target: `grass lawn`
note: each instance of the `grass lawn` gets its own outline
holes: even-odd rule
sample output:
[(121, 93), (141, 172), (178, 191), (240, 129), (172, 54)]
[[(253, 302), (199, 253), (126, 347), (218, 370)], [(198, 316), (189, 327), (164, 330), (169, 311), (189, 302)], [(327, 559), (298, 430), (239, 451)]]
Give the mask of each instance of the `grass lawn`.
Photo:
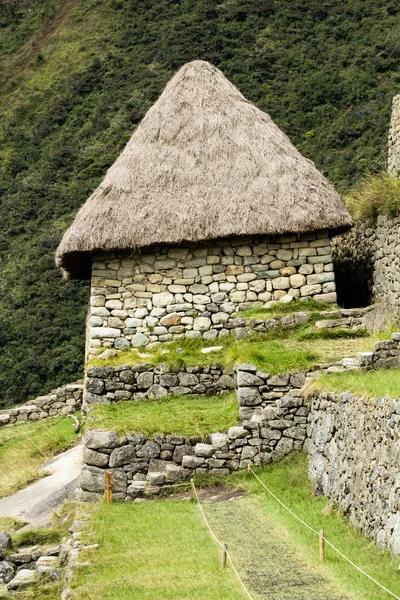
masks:
[(311, 385), (310, 390), (318, 390), (338, 392), (348, 391), (363, 396), (400, 398), (400, 368), (386, 370), (354, 371), (328, 374), (320, 377)]
[(240, 312), (238, 316), (246, 318), (267, 319), (302, 311), (306, 311), (314, 313), (318, 313), (321, 311), (337, 311), (339, 306), (317, 301), (311, 298), (307, 301), (297, 298), (289, 303), (285, 303), (277, 302), (268, 308), (261, 307)]
[[(314, 497), (307, 475), (307, 459), (305, 455), (292, 455), (277, 465), (255, 470), (264, 483), (296, 514), (317, 531), (323, 529), (327, 539), (336, 546), (356, 564), (395, 594), (400, 595), (400, 572), (398, 568), (398, 560), (393, 559), (388, 552), (380, 552), (372, 541), (358, 533), (342, 514), (334, 511), (326, 510), (328, 499), (324, 497)], [(243, 472), (229, 477), (231, 484), (246, 490), (260, 505), (275, 525), (279, 527), (286, 540), (299, 549), (303, 558), (319, 572), (336, 580), (338, 587), (347, 592), (353, 600), (388, 600), (390, 596), (357, 571), (330, 548), (326, 546), (326, 560), (320, 564), (318, 537), (299, 523), (271, 497), (251, 473)]]
[(43, 476), (38, 472), (38, 467), (69, 446), (77, 437), (74, 431), (74, 422), (68, 417), (57, 417), (49, 420), (23, 423), (12, 427), (4, 426), (0, 428), (0, 498), (9, 495), (33, 481)]
[[(106, 362), (99, 359), (92, 360), (91, 365), (103, 366), (107, 364), (112, 366), (142, 363), (157, 364), (166, 363), (172, 366), (204, 366), (214, 364), (220, 364), (230, 369), (236, 364), (247, 363), (255, 364), (264, 371), (273, 374), (278, 374), (289, 371), (293, 372), (310, 369), (322, 363), (333, 362), (345, 357), (355, 356), (359, 352), (373, 350), (376, 341), (390, 338), (392, 331), (370, 334), (355, 332), (349, 336), (349, 331), (339, 332), (316, 331), (312, 336), (309, 327), (303, 327), (275, 330), (267, 334), (254, 334), (240, 341), (231, 336), (212, 342), (184, 339), (160, 346), (148, 351), (129, 350), (120, 353)], [(200, 350), (212, 346), (223, 346), (220, 350), (204, 354)]]
[(82, 560), (91, 560), (91, 567), (76, 569), (72, 586), (74, 600), (128, 600), (136, 598), (143, 600), (242, 600), (245, 596), (231, 569), (221, 569), (219, 548), (210, 536), (196, 504), (182, 501), (156, 501), (143, 503), (103, 504), (96, 507), (89, 528), (95, 534), (88, 534), (84, 541), (99, 543), (99, 549), (82, 552)]
[[(131, 598), (141, 598), (149, 600), (215, 600), (235, 600), (244, 597), (231, 569), (221, 570), (219, 550), (202, 520), (198, 507), (194, 502), (178, 500), (156, 500), (151, 502), (87, 505), (84, 509), (89, 516), (89, 523), (83, 538), (85, 544), (99, 543), (98, 549), (85, 551), (81, 556), (82, 561), (89, 560), (92, 567), (76, 569), (72, 586), (75, 600), (127, 600)], [(398, 562), (387, 553), (378, 551), (373, 542), (358, 533), (340, 513), (327, 509), (328, 498), (314, 496), (307, 477), (307, 461), (304, 455), (296, 454), (275, 465), (256, 470), (261, 478), (289, 508), (316, 530), (323, 529), (326, 537), (360, 567), (396, 594), (400, 595), (400, 576)], [(240, 472), (224, 481), (247, 492), (246, 505), (261, 511), (270, 524), (274, 534), (291, 547), (316, 577), (323, 577), (332, 582), (332, 589), (340, 590), (351, 600), (388, 600), (389, 596), (352, 567), (331, 549), (326, 546), (326, 560), (320, 563), (318, 537), (300, 524), (275, 501), (251, 474)], [(230, 549), (233, 555), (243, 550), (240, 538)], [(257, 547), (257, 534), (253, 542)], [(205, 512), (212, 510), (204, 505)]]
[(137, 402), (122, 402), (106, 405), (98, 405), (91, 408), (86, 428), (114, 430), (122, 434), (129, 432), (140, 432), (150, 436), (162, 433), (191, 436), (205, 436), (209, 433), (228, 429), (238, 423), (238, 404), (233, 392), (217, 396), (188, 395), (182, 396), (171, 396), (156, 400), (148, 400)]

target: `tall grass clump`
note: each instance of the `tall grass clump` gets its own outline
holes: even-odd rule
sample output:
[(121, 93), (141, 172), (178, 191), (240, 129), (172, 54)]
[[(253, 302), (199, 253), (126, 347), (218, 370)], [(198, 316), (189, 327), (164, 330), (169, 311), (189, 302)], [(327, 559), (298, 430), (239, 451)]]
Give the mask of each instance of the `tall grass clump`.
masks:
[(387, 214), (388, 216), (395, 217), (399, 215), (400, 209), (400, 178), (391, 177), (388, 173), (383, 172), (375, 174), (369, 174), (358, 183), (349, 193), (346, 197), (346, 205), (353, 217), (357, 219), (375, 219), (379, 213)]

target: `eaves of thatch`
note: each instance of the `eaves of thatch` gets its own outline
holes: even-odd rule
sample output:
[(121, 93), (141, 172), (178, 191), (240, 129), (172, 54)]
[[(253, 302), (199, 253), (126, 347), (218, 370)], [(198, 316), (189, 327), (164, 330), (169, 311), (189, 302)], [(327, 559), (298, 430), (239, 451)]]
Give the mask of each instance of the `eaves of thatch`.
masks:
[(103, 181), (86, 202), (63, 237), (56, 254), (56, 262), (70, 278), (90, 278), (90, 254), (94, 251), (109, 251), (139, 248), (156, 244), (178, 244), (184, 241), (197, 241), (238, 235), (277, 234), (329, 229), (333, 234), (351, 228), (352, 220), (341, 197), (310, 160), (304, 158), (270, 117), (244, 98), (237, 88), (215, 67), (205, 61), (194, 61), (183, 66), (168, 84), (158, 100), (147, 113), (121, 154), (108, 171)]

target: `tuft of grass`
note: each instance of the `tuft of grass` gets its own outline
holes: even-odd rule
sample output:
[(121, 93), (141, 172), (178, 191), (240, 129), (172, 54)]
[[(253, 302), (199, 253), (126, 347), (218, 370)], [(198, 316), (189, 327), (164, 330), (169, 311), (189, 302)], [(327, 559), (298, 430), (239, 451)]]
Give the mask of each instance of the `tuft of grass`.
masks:
[(341, 392), (348, 391), (361, 396), (375, 397), (383, 397), (400, 398), (400, 368), (390, 370), (348, 371), (323, 375), (313, 382), (309, 390), (310, 392), (319, 390), (324, 391)]
[(298, 336), (300, 340), (306, 340), (329, 339), (338, 339), (351, 338), (349, 339), (368, 337), (369, 333), (366, 329), (358, 329), (356, 330), (340, 328), (336, 329), (323, 329), (311, 331), (305, 331), (301, 332)]
[[(307, 457), (302, 454), (293, 454), (281, 462), (262, 469), (257, 469), (258, 476), (279, 498), (292, 511), (317, 531), (323, 529), (327, 539), (337, 547), (356, 564), (381, 583), (398, 595), (400, 594), (400, 578), (398, 568), (398, 560), (392, 558), (389, 552), (382, 552), (377, 549), (373, 541), (362, 535), (350, 524), (341, 512), (335, 511), (326, 497), (315, 497), (307, 475)], [(250, 473), (240, 472), (227, 478), (233, 486), (246, 491), (257, 500), (266, 515), (281, 531), (286, 540), (299, 550), (302, 556), (314, 569), (336, 580), (340, 588), (354, 600), (387, 600), (388, 595), (380, 589), (328, 547), (326, 549), (326, 560), (321, 564), (319, 560), (318, 537), (299, 523), (283, 508), (274, 499)]]
[(97, 542), (100, 548), (82, 552), (82, 560), (90, 560), (91, 568), (77, 568), (72, 583), (73, 595), (76, 600), (125, 600), (130, 598), (174, 600), (241, 600), (245, 596), (231, 569), (221, 569), (219, 551), (205, 526), (196, 503), (172, 500), (141, 503), (102, 504), (98, 506), (89, 528), (97, 533), (89, 538), (90, 543)]
[(50, 420), (24, 423), (10, 427), (0, 427), (0, 462), (2, 466), (0, 473), (0, 498), (9, 495), (44, 475), (37, 470), (40, 466), (61, 451), (67, 448), (77, 437), (74, 431), (74, 425), (71, 419), (66, 417), (57, 417)]
[(13, 547), (16, 548), (24, 546), (54, 544), (60, 543), (65, 533), (64, 529), (44, 528), (34, 528), (16, 532), (13, 536)]
[(151, 436), (161, 433), (203, 437), (212, 432), (225, 430), (238, 423), (238, 407), (234, 392), (216, 396), (203, 396), (199, 395), (171, 396), (156, 400), (146, 400), (138, 402), (122, 402), (106, 405), (97, 405), (92, 407), (87, 420), (86, 429), (98, 429), (115, 430), (122, 435), (129, 432), (139, 432)]
[(276, 316), (304, 311), (314, 312), (327, 311), (333, 311), (338, 309), (337, 305), (330, 304), (318, 301), (311, 298), (308, 301), (296, 298), (291, 303), (285, 303), (277, 302), (269, 308), (261, 307), (240, 312), (237, 316), (245, 318), (271, 318), (276, 315)]
[(26, 522), (10, 517), (0, 517), (0, 531), (7, 531), (10, 535), (13, 534), (27, 524)]
[(392, 217), (398, 216), (400, 207), (400, 178), (391, 177), (387, 172), (383, 172), (375, 174), (371, 174), (362, 179), (349, 193), (346, 198), (346, 204), (353, 217), (357, 219), (375, 219), (380, 212)]

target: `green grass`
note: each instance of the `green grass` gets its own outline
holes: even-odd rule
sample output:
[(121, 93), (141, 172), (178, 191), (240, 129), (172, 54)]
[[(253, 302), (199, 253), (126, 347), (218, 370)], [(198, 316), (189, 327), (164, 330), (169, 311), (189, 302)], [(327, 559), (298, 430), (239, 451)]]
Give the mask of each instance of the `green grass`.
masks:
[(15, 426), (0, 428), (0, 498), (9, 495), (33, 481), (43, 476), (38, 471), (38, 467), (69, 446), (76, 438), (73, 421), (66, 417), (59, 417), (49, 420), (23, 423)]
[(231, 569), (221, 569), (219, 550), (205, 526), (196, 503), (181, 501), (158, 501), (138, 504), (130, 503), (106, 505), (102, 504), (97, 508), (89, 528), (96, 533), (84, 541), (99, 543), (99, 549), (82, 553), (81, 560), (91, 560), (90, 569), (76, 569), (72, 585), (74, 600), (125, 600), (136, 598), (144, 600), (240, 600), (245, 597)]
[[(277, 329), (265, 334), (257, 333), (238, 341), (233, 335), (213, 342), (206, 342), (200, 339), (184, 339), (160, 346), (150, 350), (130, 350), (121, 352), (116, 356), (105, 361), (95, 358), (89, 363), (94, 366), (104, 366), (133, 365), (139, 363), (159, 364), (164, 363), (172, 367), (203, 366), (219, 364), (230, 370), (235, 364), (248, 363), (255, 364), (264, 371), (273, 374), (311, 369), (319, 364), (336, 361), (346, 357), (355, 356), (358, 352), (373, 350), (376, 340), (389, 339), (393, 329), (381, 333), (366, 334), (362, 331), (350, 332), (346, 330), (337, 330), (340, 332), (325, 333), (315, 332), (307, 326), (288, 329)], [(212, 346), (223, 346), (220, 350), (204, 354), (200, 350)]]
[(122, 434), (129, 432), (139, 432), (151, 436), (162, 433), (191, 436), (205, 436), (209, 433), (224, 430), (238, 423), (238, 406), (234, 393), (227, 393), (222, 395), (209, 397), (199, 395), (171, 396), (156, 400), (148, 400), (135, 403), (131, 401), (105, 405), (92, 406), (87, 423), (87, 429), (99, 429), (114, 430)]
[(63, 529), (51, 528), (33, 528), (18, 532), (16, 532), (12, 537), (13, 541), (13, 548), (18, 548), (24, 546), (44, 545), (51, 544), (59, 544), (66, 533)]
[[(330, 541), (354, 562), (382, 584), (400, 596), (400, 573), (398, 569), (398, 560), (393, 559), (388, 552), (380, 552), (372, 541), (357, 532), (341, 513), (331, 510), (326, 510), (329, 500), (324, 497), (314, 497), (312, 489), (307, 477), (307, 460), (305, 455), (293, 455), (280, 463), (257, 471), (263, 482), (296, 514), (317, 531), (323, 528), (326, 538)], [(352, 600), (386, 600), (390, 597), (348, 564), (328, 547), (326, 549), (326, 559), (321, 565), (319, 558), (318, 537), (299, 523), (270, 496), (252, 474), (242, 472), (231, 477), (230, 482), (254, 496), (273, 523), (280, 528), (283, 536), (298, 549), (304, 559), (315, 569), (335, 579), (342, 590), (347, 592)]]
[(238, 316), (246, 318), (252, 318), (265, 319), (272, 318), (276, 316), (278, 317), (287, 314), (292, 314), (296, 312), (307, 311), (311, 312), (330, 311), (337, 310), (337, 305), (334, 305), (317, 301), (311, 298), (307, 301), (295, 298), (296, 299), (289, 303), (282, 303), (278, 302), (268, 308), (261, 307), (240, 312)]
[(346, 205), (353, 216), (357, 219), (375, 219), (379, 213), (383, 213), (389, 216), (394, 217), (398, 216), (400, 207), (400, 178), (391, 177), (387, 172), (380, 172), (380, 173), (368, 175), (361, 180), (346, 196)]
[(387, 370), (355, 371), (328, 374), (320, 377), (314, 382), (310, 388), (310, 392), (314, 390), (329, 391), (338, 392), (349, 391), (360, 396), (379, 397), (387, 396), (393, 398), (400, 398), (400, 368)]

